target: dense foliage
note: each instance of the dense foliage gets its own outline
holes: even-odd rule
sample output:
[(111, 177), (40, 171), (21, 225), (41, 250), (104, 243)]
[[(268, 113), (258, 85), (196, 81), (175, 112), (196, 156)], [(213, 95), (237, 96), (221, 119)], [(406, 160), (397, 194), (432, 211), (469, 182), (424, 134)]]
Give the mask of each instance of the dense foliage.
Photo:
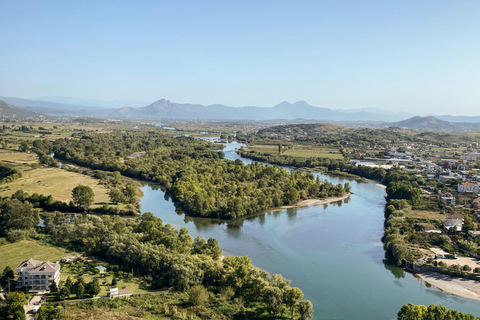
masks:
[(453, 309), (448, 310), (445, 306), (441, 305), (437, 305), (431, 304), (428, 308), (423, 305), (415, 305), (412, 303), (407, 303), (409, 304), (404, 304), (398, 313), (397, 318), (399, 320), (479, 320), (480, 317), (474, 317), (473, 315), (460, 312)]
[[(90, 168), (111, 171), (117, 171), (127, 176), (160, 183), (172, 197), (176, 205), (190, 215), (230, 219), (247, 215), (276, 206), (293, 204), (299, 200), (311, 198), (325, 198), (331, 196), (341, 196), (345, 194), (344, 186), (316, 180), (312, 174), (296, 171), (289, 172), (284, 169), (255, 163), (245, 166), (240, 160), (234, 161), (224, 160), (224, 153), (218, 150), (220, 146), (205, 141), (187, 137), (172, 138), (156, 131), (130, 131), (104, 134), (85, 134), (76, 139), (66, 140), (62, 139), (55, 141), (53, 148), (38, 143), (38, 154), (45, 154), (52, 148), (56, 158), (67, 160)], [(137, 156), (140, 151), (145, 153)]]
[(13, 181), (21, 177), (22, 177), (22, 173), (17, 169), (13, 167), (1, 164), (0, 165), (0, 184), (1, 184)]
[[(129, 272), (134, 268), (135, 274), (146, 276), (151, 284), (157, 287), (172, 287), (178, 291), (188, 291), (193, 295), (195, 291), (202, 291), (199, 286), (207, 288), (209, 292), (220, 294), (224, 291), (229, 299), (241, 299), (246, 306), (253, 304), (264, 304), (268, 310), (276, 314), (285, 310), (295, 310), (309, 314), (309, 308), (305, 311), (299, 307), (303, 296), (298, 288), (290, 288), (290, 282), (279, 275), (271, 276), (266, 272), (252, 266), (249, 257), (227, 257), (220, 259), (222, 252), (216, 239), (205, 240), (201, 236), (193, 240), (185, 228), (177, 230), (147, 212), (135, 220), (125, 220), (115, 216), (106, 216), (102, 219), (96, 216), (80, 215), (69, 218), (60, 213), (46, 213), (44, 217), (45, 227), (44, 232), (58, 245), (66, 246), (98, 256), (110, 263), (109, 269), (122, 269)], [(264, 301), (265, 293), (273, 289), (277, 294), (274, 301)], [(192, 297), (191, 301), (205, 302), (202, 297)], [(233, 313), (240, 313), (242, 309), (235, 309)], [(62, 285), (59, 294), (66, 290)]]

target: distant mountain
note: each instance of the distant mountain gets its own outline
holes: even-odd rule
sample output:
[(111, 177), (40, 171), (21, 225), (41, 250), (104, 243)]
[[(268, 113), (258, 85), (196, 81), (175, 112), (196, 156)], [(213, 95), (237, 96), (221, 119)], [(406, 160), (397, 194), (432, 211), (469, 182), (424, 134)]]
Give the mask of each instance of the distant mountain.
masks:
[(438, 118), (445, 121), (456, 122), (478, 123), (480, 123), (480, 116), (457, 116), (445, 115), (444, 115), (436, 117)]
[(387, 126), (404, 128), (421, 130), (444, 131), (480, 131), (480, 123), (467, 123), (451, 122), (445, 121), (435, 117), (430, 116), (424, 117), (416, 116), (409, 119), (401, 121), (388, 123)]
[(122, 108), (110, 113), (110, 116), (124, 118), (178, 119), (222, 120), (244, 120), (299, 119), (305, 119), (343, 121), (392, 121), (399, 120), (398, 116), (394, 115), (378, 115), (367, 112), (353, 112), (349, 113), (341, 112), (326, 108), (320, 108), (312, 106), (304, 101), (299, 101), (295, 103), (283, 102), (271, 108), (249, 107), (230, 107), (219, 104), (205, 106), (198, 104), (184, 104), (174, 103), (168, 100), (161, 99), (148, 106), (139, 108)]
[(9, 104), (2, 100), (0, 100), (0, 119), (3, 118), (13, 118), (17, 119), (28, 118), (38, 118), (43, 117), (43, 115), (33, 112), (16, 107)]
[(161, 99), (145, 107), (136, 107), (106, 108), (65, 103), (74, 102), (92, 104), (96, 101), (67, 98), (49, 97), (61, 102), (22, 99), (9, 97), (0, 97), (2, 99), (11, 105), (32, 111), (57, 116), (85, 117), (125, 118), (160, 120), (232, 120), (238, 121), (247, 120), (266, 121), (271, 120), (282, 120), (300, 122), (320, 121), (325, 122), (333, 122), (350, 126), (360, 126), (375, 127), (394, 126), (425, 130), (452, 130), (456, 131), (471, 130), (478, 130), (479, 117), (450, 116), (446, 115), (438, 117), (412, 117), (412, 113), (396, 113), (378, 109), (334, 110), (327, 108), (314, 107), (303, 101), (292, 103), (285, 101), (271, 108), (264, 108), (251, 106), (241, 107), (231, 107), (219, 104), (209, 105), (176, 103), (165, 99)]
[(3, 100), (10, 104), (20, 108), (35, 112), (57, 116), (90, 116), (94, 117), (98, 116), (100, 117), (107, 116), (112, 112), (116, 111), (116, 108), (112, 109), (108, 109), (96, 107), (91, 107), (87, 106), (53, 102), (49, 101), (33, 100), (10, 97), (0, 97)]
[(83, 99), (69, 97), (47, 96), (43, 96), (38, 98), (29, 100), (41, 101), (45, 101), (57, 103), (67, 105), (77, 105), (86, 107), (91, 108), (119, 108), (127, 106), (136, 107), (141, 107), (146, 105), (147, 103), (132, 99), (124, 100), (105, 101), (101, 100)]

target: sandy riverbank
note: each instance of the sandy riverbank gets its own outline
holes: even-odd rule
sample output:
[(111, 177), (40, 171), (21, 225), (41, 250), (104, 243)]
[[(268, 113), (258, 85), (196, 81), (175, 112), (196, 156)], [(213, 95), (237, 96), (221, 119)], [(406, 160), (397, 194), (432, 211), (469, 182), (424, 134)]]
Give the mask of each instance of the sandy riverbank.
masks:
[(350, 193), (347, 194), (341, 197), (331, 197), (324, 199), (309, 199), (300, 201), (295, 204), (296, 205), (281, 206), (280, 209), (287, 209), (301, 207), (315, 206), (320, 205), (341, 201), (350, 197)]
[(448, 293), (462, 297), (475, 300), (480, 301), (480, 282), (468, 279), (454, 277), (444, 274), (428, 271), (430, 272), (424, 272), (420, 274), (415, 274), (420, 278), (427, 283), (432, 285), (441, 290)]

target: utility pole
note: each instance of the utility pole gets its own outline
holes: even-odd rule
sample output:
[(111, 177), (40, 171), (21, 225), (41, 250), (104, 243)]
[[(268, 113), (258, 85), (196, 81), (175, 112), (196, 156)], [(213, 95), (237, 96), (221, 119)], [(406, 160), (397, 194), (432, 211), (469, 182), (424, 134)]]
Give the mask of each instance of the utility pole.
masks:
[(8, 292), (10, 295), (10, 280), (15, 280), (13, 278), (9, 278), (7, 279), (8, 283)]

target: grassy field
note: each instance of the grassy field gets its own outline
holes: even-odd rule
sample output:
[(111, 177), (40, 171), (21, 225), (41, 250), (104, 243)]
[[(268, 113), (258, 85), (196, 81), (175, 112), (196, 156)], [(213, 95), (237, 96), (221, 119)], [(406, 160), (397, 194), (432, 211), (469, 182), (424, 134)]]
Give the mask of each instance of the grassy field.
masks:
[[(301, 145), (294, 145), (292, 148), (288, 149), (284, 146), (282, 154), (297, 157), (316, 157), (336, 159), (343, 159), (343, 155), (339, 153), (335, 153), (339, 150), (332, 148), (324, 148), (315, 146)], [(244, 149), (248, 151), (255, 151), (259, 152), (266, 153), (278, 154), (279, 145), (265, 145), (257, 144)]]
[[(117, 278), (117, 283), (114, 287), (121, 289), (127, 289), (131, 290), (133, 294), (141, 294), (151, 292), (148, 290), (140, 288), (140, 279), (135, 278), (131, 281), (126, 280)], [(114, 276), (107, 273), (104, 278), (102, 274), (95, 275), (86, 273), (81, 276), (85, 281), (85, 283), (91, 282), (94, 278), (98, 278), (99, 280), (101, 290), (98, 296), (105, 296), (109, 288), (103, 281), (107, 281), (110, 287)], [(72, 272), (66, 267), (61, 270), (61, 279), (65, 280), (69, 277), (75, 282), (78, 277), (79, 277), (77, 273)], [(70, 298), (74, 298), (73, 294)]]
[(36, 154), (32, 153), (19, 152), (13, 151), (12, 150), (0, 149), (0, 163), (3, 164), (14, 166), (21, 166), (30, 165), (38, 162)]
[(0, 273), (7, 265), (14, 269), (15, 269), (19, 263), (30, 258), (37, 260), (54, 262), (58, 261), (63, 257), (69, 255), (69, 252), (62, 248), (58, 248), (49, 246), (43, 246), (38, 244), (37, 242), (24, 240), (19, 242), (0, 246)]
[(407, 217), (410, 218), (420, 219), (427, 220), (443, 220), (448, 215), (444, 214), (440, 214), (439, 212), (426, 210), (413, 210), (412, 214)]
[(54, 199), (68, 203), (71, 199), (71, 193), (73, 188), (80, 184), (91, 187), (95, 195), (95, 204), (100, 205), (109, 201), (108, 191), (104, 186), (99, 184), (99, 180), (93, 178), (82, 174), (68, 171), (57, 168), (40, 168), (23, 171), (22, 173), (23, 177), (11, 182), (0, 186), (0, 196), (10, 196), (16, 191), (20, 189), (30, 194), (37, 193), (45, 195), (52, 195)]

